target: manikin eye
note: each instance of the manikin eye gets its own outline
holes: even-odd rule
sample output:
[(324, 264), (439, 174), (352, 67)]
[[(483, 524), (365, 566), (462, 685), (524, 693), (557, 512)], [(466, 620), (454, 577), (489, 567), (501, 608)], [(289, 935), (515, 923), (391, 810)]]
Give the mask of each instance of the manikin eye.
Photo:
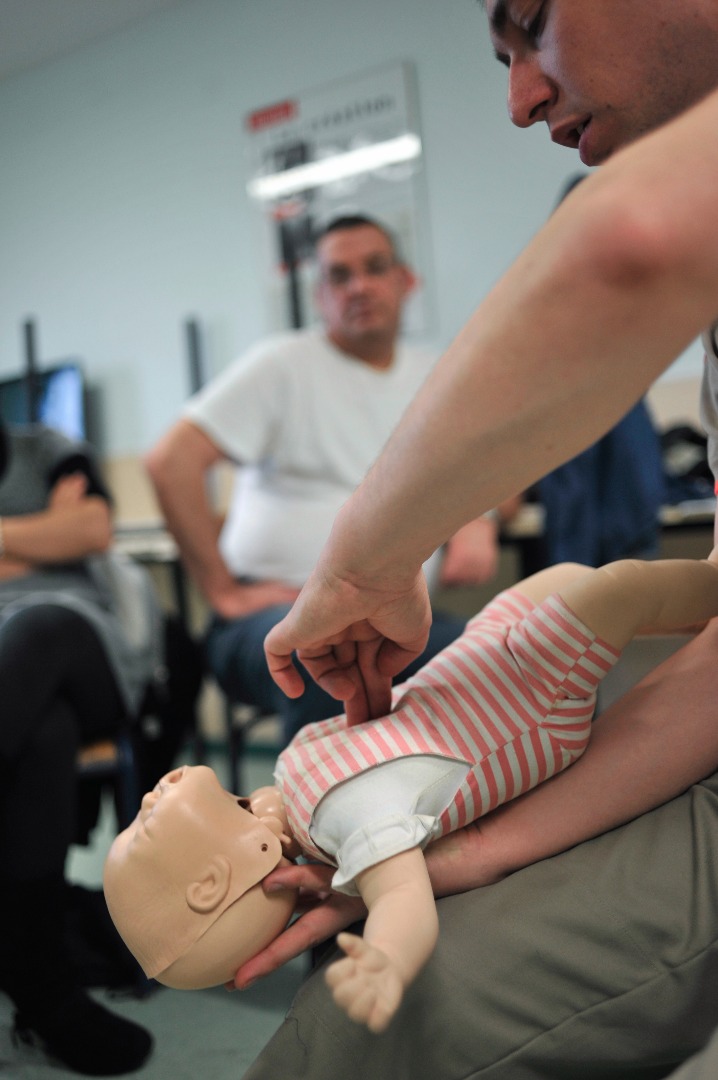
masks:
[(261, 851), (264, 852), (268, 851), (268, 847), (269, 847), (267, 843), (263, 843), (261, 846)]

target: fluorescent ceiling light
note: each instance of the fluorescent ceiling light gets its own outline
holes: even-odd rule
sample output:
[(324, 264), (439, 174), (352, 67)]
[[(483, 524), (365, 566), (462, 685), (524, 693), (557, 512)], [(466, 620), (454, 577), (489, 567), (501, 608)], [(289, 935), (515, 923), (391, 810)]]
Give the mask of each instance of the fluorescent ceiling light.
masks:
[(262, 200), (269, 200), (292, 194), (299, 191), (317, 187), (389, 165), (416, 159), (421, 153), (421, 142), (416, 134), (406, 134), (389, 140), (345, 152), (269, 175), (253, 179), (246, 187), (250, 196)]

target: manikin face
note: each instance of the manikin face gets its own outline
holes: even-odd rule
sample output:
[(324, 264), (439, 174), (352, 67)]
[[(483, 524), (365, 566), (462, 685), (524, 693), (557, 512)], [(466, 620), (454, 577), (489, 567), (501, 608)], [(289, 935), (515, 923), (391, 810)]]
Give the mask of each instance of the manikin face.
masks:
[[(282, 853), (276, 838), (246, 807), (247, 800), (231, 794), (221, 786), (214, 772), (206, 766), (182, 766), (165, 775), (152, 790), (143, 797), (140, 810), (134, 821), (118, 838), (118, 848), (125, 852), (127, 859), (144, 858), (144, 849), (152, 848), (152, 859), (163, 862), (174, 871), (176, 862), (187, 875), (198, 872), (206, 857), (207, 851), (224, 851), (235, 848), (246, 836), (258, 837), (257, 854), (262, 855), (271, 849), (273, 854)], [(253, 852), (253, 857), (243, 871), (253, 885), (257, 880), (254, 867), (258, 855)], [(266, 874), (266, 859), (260, 858), (256, 869)]]
[(366, 225), (336, 231), (327, 235), (320, 241), (317, 251), (319, 278), (315, 299), (330, 340), (345, 352), (366, 360), (378, 348), (384, 347), (391, 351), (399, 331), (403, 303), (414, 283), (413, 277), (408, 269), (397, 261), (389, 240), (377, 227)]
[(491, 36), (498, 59), (509, 68), (508, 108), (513, 123), (523, 128), (544, 120), (553, 141), (578, 150), (585, 165), (599, 165), (619, 148), (659, 126), (702, 98), (718, 84), (718, 7), (713, 0), (571, 0), (486, 0)]
[[(195, 945), (226, 911), (235, 909), (252, 890), (260, 897), (251, 901), (253, 925), (246, 935), (251, 944), (255, 939), (255, 920), (263, 925), (269, 902), (264, 905), (260, 881), (283, 860), (281, 843), (276, 833), (244, 807), (247, 802), (225, 791), (210, 768), (186, 766), (168, 773), (144, 799), (135, 821), (115, 839), (107, 859), (104, 878), (106, 903), (121, 935), (148, 975), (157, 976)], [(273, 927), (270, 939), (283, 927)]]

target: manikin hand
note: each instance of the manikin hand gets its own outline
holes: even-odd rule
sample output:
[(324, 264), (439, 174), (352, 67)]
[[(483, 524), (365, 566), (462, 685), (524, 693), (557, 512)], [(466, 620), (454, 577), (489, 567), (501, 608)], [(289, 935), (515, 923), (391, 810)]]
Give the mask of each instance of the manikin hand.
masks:
[(307, 582), (288, 616), (271, 631), (265, 640), (265, 652), (270, 672), (281, 689), (292, 699), (303, 694), (303, 680), (291, 660), (294, 651), (315, 680), (330, 696), (343, 701), (350, 726), (390, 712), (392, 679), (424, 650), (432, 615), (424, 575), (420, 570), (411, 585), (359, 587), (333, 577), (318, 567)]
[(330, 965), (326, 973), (326, 980), (332, 991), (334, 1000), (352, 1020), (365, 1024), (373, 1033), (381, 1033), (388, 1025), (402, 1000), (404, 983), (400, 973), (389, 957), (360, 937), (345, 932), (338, 935), (337, 942), (346, 954), (344, 958)]

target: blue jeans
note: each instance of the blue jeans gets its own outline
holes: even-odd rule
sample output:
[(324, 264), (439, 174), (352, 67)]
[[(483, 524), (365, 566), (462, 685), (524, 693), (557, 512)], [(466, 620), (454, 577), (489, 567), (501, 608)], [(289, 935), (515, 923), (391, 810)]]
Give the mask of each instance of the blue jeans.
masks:
[[(302, 726), (308, 723), (339, 714), (343, 711), (342, 703), (331, 697), (318, 686), (295, 657), (295, 662), (305, 681), (305, 693), (298, 699), (288, 699), (271, 678), (265, 659), (263, 644), (267, 633), (287, 615), (291, 604), (272, 606), (241, 619), (227, 620), (214, 616), (209, 624), (205, 644), (208, 667), (225, 693), (233, 702), (252, 705), (269, 714), (278, 714), (282, 721), (285, 746)], [(424, 652), (399, 675), (396, 681), (402, 683), (462, 633), (465, 621), (455, 616), (434, 612), (428, 644)]]

